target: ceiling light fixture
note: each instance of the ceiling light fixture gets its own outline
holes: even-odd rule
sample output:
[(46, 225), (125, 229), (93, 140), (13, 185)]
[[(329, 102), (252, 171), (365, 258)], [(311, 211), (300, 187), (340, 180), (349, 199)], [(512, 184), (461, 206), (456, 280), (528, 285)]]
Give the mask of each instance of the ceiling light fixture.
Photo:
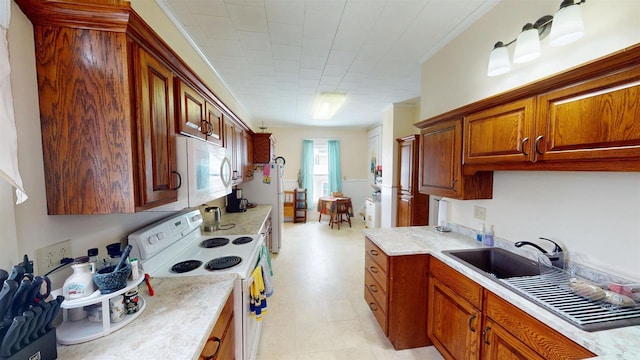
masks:
[(325, 92), (319, 94), (315, 99), (312, 111), (312, 118), (315, 120), (327, 120), (332, 118), (345, 101), (346, 97), (346, 93), (335, 93)]
[(587, 1), (581, 0), (576, 3), (575, 0), (563, 0), (559, 9), (554, 16), (546, 15), (540, 18), (534, 23), (528, 23), (522, 28), (522, 32), (513, 40), (507, 43), (497, 42), (490, 54), (487, 72), (487, 76), (496, 76), (504, 74), (512, 70), (507, 47), (515, 42), (516, 44), (513, 58), (513, 62), (519, 64), (534, 60), (540, 56), (541, 52), (540, 43), (540, 39), (546, 37), (550, 30), (550, 40), (549, 42), (551, 46), (560, 46), (568, 44), (580, 38), (584, 35), (584, 26), (582, 18), (580, 5)]

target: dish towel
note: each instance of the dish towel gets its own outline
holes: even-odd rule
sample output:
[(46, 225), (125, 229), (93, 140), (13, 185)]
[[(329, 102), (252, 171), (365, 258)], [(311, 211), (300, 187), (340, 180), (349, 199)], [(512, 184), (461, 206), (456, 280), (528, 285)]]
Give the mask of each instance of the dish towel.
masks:
[(16, 204), (20, 204), (27, 200), (28, 196), (25, 192), (18, 166), (17, 143), (17, 134), (15, 123), (11, 84), (10, 77), (10, 70), (7, 35), (9, 13), (5, 12), (6, 4), (4, 8), (0, 9), (2, 21), (0, 25), (0, 130), (0, 144), (4, 144), (0, 148), (0, 176), (3, 178), (16, 189)]
[(274, 288), (272, 284), (271, 277), (273, 274), (270, 263), (270, 259), (268, 256), (268, 250), (265, 257), (264, 252), (266, 248), (263, 244), (263, 250), (260, 255), (258, 263), (262, 268), (263, 281), (265, 289), (265, 294), (268, 298), (273, 295)]
[(267, 305), (264, 285), (262, 275), (262, 266), (258, 264), (252, 273), (253, 281), (250, 287), (251, 300), (250, 303), (250, 310), (251, 316), (255, 318), (257, 322), (258, 321), (262, 321), (262, 316), (267, 313)]

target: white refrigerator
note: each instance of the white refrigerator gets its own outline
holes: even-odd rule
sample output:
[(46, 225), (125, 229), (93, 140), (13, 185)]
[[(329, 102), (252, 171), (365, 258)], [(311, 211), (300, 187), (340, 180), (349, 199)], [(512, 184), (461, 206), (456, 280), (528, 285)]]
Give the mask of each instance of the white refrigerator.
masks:
[(274, 162), (272, 162), (263, 166), (268, 167), (268, 171), (255, 171), (253, 180), (246, 182), (239, 186), (243, 192), (243, 196), (251, 203), (262, 205), (272, 205), (271, 217), (272, 225), (272, 239), (270, 249), (271, 252), (278, 253), (281, 247), (284, 218), (284, 196), (283, 173), (283, 166)]

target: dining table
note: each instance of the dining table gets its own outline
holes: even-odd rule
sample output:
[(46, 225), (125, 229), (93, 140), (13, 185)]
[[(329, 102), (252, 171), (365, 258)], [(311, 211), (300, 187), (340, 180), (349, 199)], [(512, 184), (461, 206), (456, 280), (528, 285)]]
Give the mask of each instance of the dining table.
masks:
[(317, 210), (319, 214), (319, 222), (321, 222), (322, 215), (329, 215), (330, 219), (335, 217), (337, 214), (337, 201), (339, 200), (348, 201), (348, 213), (350, 217), (353, 217), (353, 210), (351, 200), (351, 198), (342, 196), (341, 197), (329, 196), (318, 197)]

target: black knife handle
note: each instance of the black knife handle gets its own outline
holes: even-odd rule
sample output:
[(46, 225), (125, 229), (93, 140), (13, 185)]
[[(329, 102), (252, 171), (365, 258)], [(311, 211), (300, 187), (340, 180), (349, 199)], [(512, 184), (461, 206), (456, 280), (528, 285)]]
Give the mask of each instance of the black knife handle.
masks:
[[(6, 280), (3, 285), (2, 289), (0, 292), (0, 321), (5, 318), (5, 315), (11, 304), (14, 295), (18, 287), (18, 283), (13, 280)], [(12, 317), (6, 320), (12, 320)]]
[(44, 302), (39, 305), (42, 307), (43, 312), (37, 325), (36, 326), (36, 330), (34, 334), (32, 334), (32, 340), (35, 340), (46, 333), (46, 327), (45, 329), (46, 324), (52, 313), (53, 307), (53, 303), (57, 301), (55, 299), (50, 302)]
[(31, 281), (29, 280), (22, 280), (20, 286), (16, 292), (11, 303), (9, 310), (5, 315), (5, 318), (11, 318), (17, 316), (20, 312), (20, 310), (23, 306), (29, 289), (30, 291)]
[(14, 343), (12, 347), (12, 353), (18, 352), (22, 347), (22, 342), (34, 318), (34, 314), (33, 312), (29, 310), (24, 312), (23, 315), (26, 319), (25, 318), (25, 322), (21, 328), (18, 337)]
[(34, 332), (43, 312), (42, 308), (38, 306), (34, 306), (31, 310), (34, 314), (34, 316), (23, 339), (22, 340), (22, 346), (24, 346), (28, 345), (32, 342), (31, 337), (33, 333)]
[[(58, 313), (61, 307), (61, 305), (65, 299), (64, 296), (59, 295), (56, 299), (56, 303), (55, 307), (52, 308), (51, 317), (49, 317), (47, 321), (46, 326), (45, 332), (53, 329), (53, 322), (57, 316)], [(102, 315), (105, 316), (105, 314)]]
[(24, 316), (20, 315), (15, 317), (10, 327), (4, 337), (0, 346), (0, 356), (4, 357), (8, 357), (12, 355), (11, 349), (16, 340), (19, 335), (20, 331), (26, 320)]

